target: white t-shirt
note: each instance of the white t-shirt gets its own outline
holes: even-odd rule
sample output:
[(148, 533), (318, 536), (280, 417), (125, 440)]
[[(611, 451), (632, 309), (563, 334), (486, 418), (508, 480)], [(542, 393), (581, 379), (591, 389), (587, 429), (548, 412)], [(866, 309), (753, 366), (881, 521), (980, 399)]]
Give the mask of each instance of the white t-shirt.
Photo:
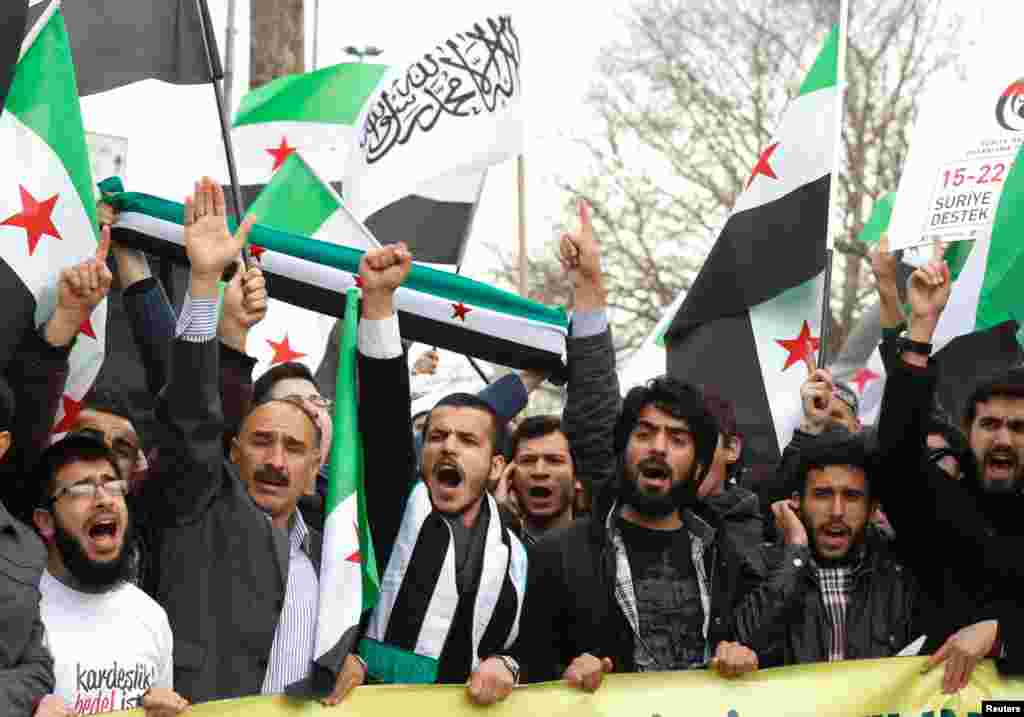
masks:
[(94, 594), (73, 590), (54, 578), (47, 569), (42, 575), (40, 586), (42, 596), (40, 604), (48, 645), (53, 656), (56, 684), (54, 692), (62, 698), (75, 715), (90, 715), (138, 707), (144, 692), (151, 687), (173, 688), (173, 637), (165, 610), (136, 586), (126, 582), (106, 593)]

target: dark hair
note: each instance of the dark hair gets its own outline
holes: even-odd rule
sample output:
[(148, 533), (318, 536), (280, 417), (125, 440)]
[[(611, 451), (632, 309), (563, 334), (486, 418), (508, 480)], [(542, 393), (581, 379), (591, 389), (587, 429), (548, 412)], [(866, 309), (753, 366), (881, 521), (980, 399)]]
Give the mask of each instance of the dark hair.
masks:
[(706, 386), (704, 390), (705, 408), (718, 422), (720, 433), (728, 438), (739, 435), (734, 403), (720, 394), (716, 389)]
[(967, 399), (962, 423), (965, 432), (969, 434), (974, 420), (977, 414), (977, 405), (997, 397), (1024, 399), (1024, 367), (1015, 367), (983, 380), (977, 384)]
[(431, 418), (433, 414), (433, 410), (441, 407), (448, 406), (459, 408), (472, 408), (485, 412), (490, 416), (492, 425), (490, 437), (492, 445), (493, 454), (500, 453), (504, 447), (505, 429), (492, 405), (475, 394), (465, 393), (453, 393), (441, 399), (431, 411), (427, 422), (424, 427), (424, 438), (429, 427)]
[(0, 431), (9, 431), (13, 425), (14, 420), (16, 403), (14, 394), (8, 383), (5, 379), (0, 378)]
[(695, 476), (698, 483), (703, 480), (712, 463), (720, 430), (717, 420), (706, 408), (703, 394), (693, 385), (665, 375), (648, 380), (646, 384), (632, 388), (624, 400), (614, 433), (614, 447), (617, 454), (623, 455), (642, 410), (651, 405), (677, 419), (685, 420), (694, 437), (696, 463), (702, 465), (702, 471)]
[(254, 382), (252, 400), (254, 405), (265, 402), (273, 387), (278, 381), (286, 379), (300, 379), (309, 381), (319, 392), (320, 388), (311, 371), (306, 365), (298, 362), (286, 362), (277, 365), (265, 372)]
[(963, 433), (954, 423), (947, 413), (936, 407), (926, 420), (926, 434), (938, 434), (942, 436), (957, 455), (965, 455), (969, 450), (969, 444)]
[(89, 433), (70, 432), (46, 449), (40, 457), (33, 471), (36, 478), (36, 485), (40, 486), (39, 506), (47, 507), (56, 488), (57, 475), (65, 466), (82, 461), (106, 460), (111, 466), (116, 478), (122, 478), (116, 456), (103, 441)]
[(258, 402), (254, 402), (247, 413), (243, 418), (239, 428), (260, 407), (273, 403), (284, 403), (297, 408), (308, 418), (314, 427), (315, 437), (315, 443), (314, 448), (319, 449), (323, 440), (323, 432), (316, 416), (306, 405), (302, 400), (291, 396), (279, 398), (271, 398), (267, 397)]
[(87, 393), (83, 400), (81, 410), (91, 410), (116, 416), (134, 423), (134, 418), (131, 410), (120, 394), (108, 388), (99, 388), (95, 387)]
[(850, 466), (864, 470), (866, 485), (870, 496), (870, 478), (878, 463), (872, 432), (851, 433), (841, 426), (835, 426), (801, 445), (792, 490), (802, 496), (806, 493), (807, 481), (810, 471), (824, 469), (831, 466)]
[(570, 458), (574, 471), (577, 464), (575, 455), (560, 416), (553, 414), (536, 415), (525, 418), (517, 427), (510, 440), (510, 452), (513, 459), (518, 450), (519, 444), (523, 441), (545, 436), (555, 433), (560, 433), (565, 436), (569, 447)]

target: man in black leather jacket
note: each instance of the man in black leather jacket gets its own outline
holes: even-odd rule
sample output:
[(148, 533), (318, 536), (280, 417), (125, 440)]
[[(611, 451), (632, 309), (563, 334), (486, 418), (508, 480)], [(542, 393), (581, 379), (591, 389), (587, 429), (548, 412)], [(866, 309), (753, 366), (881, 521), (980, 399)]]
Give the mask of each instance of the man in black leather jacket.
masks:
[(746, 599), (737, 616), (738, 639), (758, 652), (762, 666), (894, 656), (914, 639), (912, 617), (918, 598), (917, 584), (893, 554), (889, 543), (868, 529), (869, 519), (878, 501), (870, 489), (877, 458), (864, 434), (852, 435), (838, 428), (802, 445), (793, 499), (777, 502), (771, 507), (785, 543), (766, 583)]

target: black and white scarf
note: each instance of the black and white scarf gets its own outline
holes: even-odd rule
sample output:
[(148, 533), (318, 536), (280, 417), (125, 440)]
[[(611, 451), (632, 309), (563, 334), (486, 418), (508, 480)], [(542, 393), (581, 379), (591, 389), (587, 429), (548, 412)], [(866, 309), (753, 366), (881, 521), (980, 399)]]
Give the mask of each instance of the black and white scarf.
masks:
[[(397, 683), (430, 683), (436, 681), (438, 663), (453, 622), (459, 600), (457, 584), (454, 537), (448, 523), (432, 506), (427, 485), (421, 481), (417, 483), (408, 500), (397, 539), (382, 577), (379, 601), (373, 612), (360, 652), (375, 680)], [(527, 555), (522, 543), (502, 525), (495, 500), (489, 493), (484, 496), (489, 515), (481, 574), (473, 611), (472, 638), (473, 648), (471, 670), (477, 667), (481, 658), (509, 648), (517, 637), (526, 585)]]

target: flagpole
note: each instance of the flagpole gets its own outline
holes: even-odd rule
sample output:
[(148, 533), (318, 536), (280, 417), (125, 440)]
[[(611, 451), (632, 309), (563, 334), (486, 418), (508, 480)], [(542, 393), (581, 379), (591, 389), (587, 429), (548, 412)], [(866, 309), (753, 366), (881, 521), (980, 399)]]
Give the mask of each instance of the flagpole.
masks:
[(825, 261), (819, 348), (818, 366), (824, 368), (828, 359), (828, 346), (831, 334), (830, 307), (832, 276), (832, 265), (834, 254), (833, 237), (839, 228), (836, 218), (839, 184), (838, 179), (842, 145), (842, 128), (844, 115), (846, 83), (846, 58), (849, 0), (840, 0), (839, 33), (837, 48), (837, 104), (835, 124), (833, 159), (831, 167), (830, 188), (826, 241), (827, 245)]
[(517, 234), (518, 254), (518, 268), (519, 292), (521, 296), (528, 297), (528, 279), (526, 245), (526, 215), (525, 192), (525, 162), (524, 155), (520, 154), (517, 158), (517, 200), (518, 230)]
[[(207, 64), (210, 76), (210, 82), (214, 90), (223, 141), (226, 153), (230, 182), (230, 189), (233, 202), (233, 212), (237, 225), (241, 225), (242, 202), (232, 142), (230, 136), (228, 118), (222, 89), (218, 81), (223, 78), (223, 71), (215, 70), (214, 53), (215, 44), (212, 34), (213, 29), (208, 22), (209, 16), (206, 0), (196, 0), (197, 8), (202, 31), (203, 41)], [(248, 247), (242, 247), (242, 260), (247, 270), (250, 265)]]
[(236, 29), (235, 25), (236, 9), (236, 0), (227, 0), (227, 16), (225, 38), (224, 83), (224, 90), (225, 104), (230, 112), (232, 105), (234, 78), (234, 57)]

